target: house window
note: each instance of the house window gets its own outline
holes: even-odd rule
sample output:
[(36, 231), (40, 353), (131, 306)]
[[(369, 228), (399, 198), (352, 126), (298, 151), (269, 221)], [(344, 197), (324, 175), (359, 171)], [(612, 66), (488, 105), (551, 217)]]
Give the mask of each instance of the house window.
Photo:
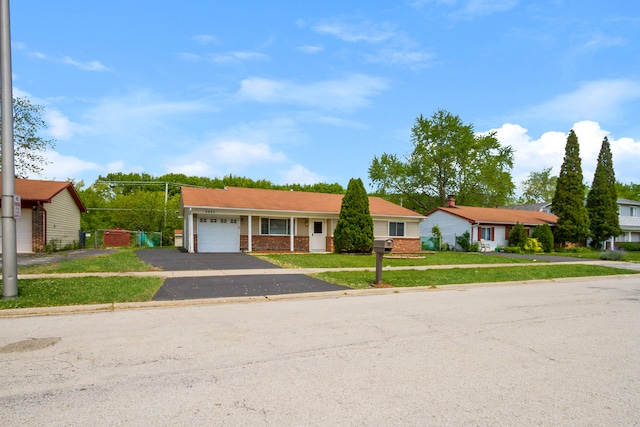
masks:
[(401, 237), (405, 236), (405, 223), (401, 222), (389, 222), (389, 236), (392, 236)]
[(630, 216), (633, 217), (638, 217), (638, 208), (636, 207), (630, 207)]
[(290, 221), (286, 219), (270, 218), (261, 218), (261, 235), (290, 235)]
[(492, 241), (492, 228), (488, 227), (482, 227), (481, 232), (481, 239)]

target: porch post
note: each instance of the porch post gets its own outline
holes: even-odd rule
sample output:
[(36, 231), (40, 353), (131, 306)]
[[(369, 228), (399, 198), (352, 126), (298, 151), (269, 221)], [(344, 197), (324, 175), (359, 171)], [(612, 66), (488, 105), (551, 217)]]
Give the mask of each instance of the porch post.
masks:
[[(191, 208), (189, 208), (189, 212), (187, 217), (188, 237), (188, 245), (187, 249), (189, 253), (194, 253), (194, 239), (193, 218), (193, 213)], [(183, 239), (186, 233), (183, 230)]]
[(295, 218), (293, 217), (291, 217), (290, 234), (290, 251), (292, 251), (292, 253), (295, 249), (294, 242), (295, 242), (294, 238), (295, 232)]
[(248, 215), (248, 252), (252, 252), (252, 215)]

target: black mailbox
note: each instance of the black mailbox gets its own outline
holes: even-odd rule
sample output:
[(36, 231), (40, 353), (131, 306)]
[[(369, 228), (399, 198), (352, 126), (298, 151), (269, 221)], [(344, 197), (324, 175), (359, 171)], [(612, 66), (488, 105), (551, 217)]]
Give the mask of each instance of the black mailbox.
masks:
[(374, 243), (373, 248), (375, 253), (388, 253), (392, 252), (394, 245), (394, 240), (392, 239), (387, 239), (381, 238), (379, 239), (374, 239)]

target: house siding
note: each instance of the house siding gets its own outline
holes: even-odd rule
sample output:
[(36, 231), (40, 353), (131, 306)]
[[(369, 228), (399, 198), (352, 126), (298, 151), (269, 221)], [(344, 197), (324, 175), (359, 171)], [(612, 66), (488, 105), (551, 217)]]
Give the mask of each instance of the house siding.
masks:
[[(640, 202), (628, 201), (623, 202), (619, 199), (618, 203), (619, 207), (619, 224), (622, 231), (621, 235), (615, 239), (615, 243), (629, 242), (640, 243)], [(636, 216), (631, 216), (632, 207), (636, 209)]]
[(452, 247), (456, 247), (456, 238), (465, 232), (461, 230), (469, 231), (474, 241), (476, 240), (473, 234), (473, 228), (469, 221), (447, 213), (442, 211), (435, 211), (424, 220), (420, 226), (420, 235), (426, 237), (432, 237), (431, 229), (436, 225), (438, 226), (442, 235), (442, 240), (441, 244), (447, 244)]
[(69, 192), (65, 190), (55, 196), (50, 203), (45, 204), (46, 216), (47, 244), (54, 240), (62, 247), (75, 244), (79, 241), (80, 223), (80, 212), (77, 207), (75, 201)]

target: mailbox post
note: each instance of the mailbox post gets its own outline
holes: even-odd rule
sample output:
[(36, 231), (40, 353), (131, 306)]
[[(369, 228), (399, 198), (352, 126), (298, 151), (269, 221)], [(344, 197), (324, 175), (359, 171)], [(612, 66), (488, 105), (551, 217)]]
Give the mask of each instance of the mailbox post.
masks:
[(392, 252), (394, 245), (393, 239), (387, 239), (381, 238), (379, 239), (374, 239), (374, 243), (373, 248), (376, 255), (376, 284), (382, 284), (382, 263), (384, 254)]

